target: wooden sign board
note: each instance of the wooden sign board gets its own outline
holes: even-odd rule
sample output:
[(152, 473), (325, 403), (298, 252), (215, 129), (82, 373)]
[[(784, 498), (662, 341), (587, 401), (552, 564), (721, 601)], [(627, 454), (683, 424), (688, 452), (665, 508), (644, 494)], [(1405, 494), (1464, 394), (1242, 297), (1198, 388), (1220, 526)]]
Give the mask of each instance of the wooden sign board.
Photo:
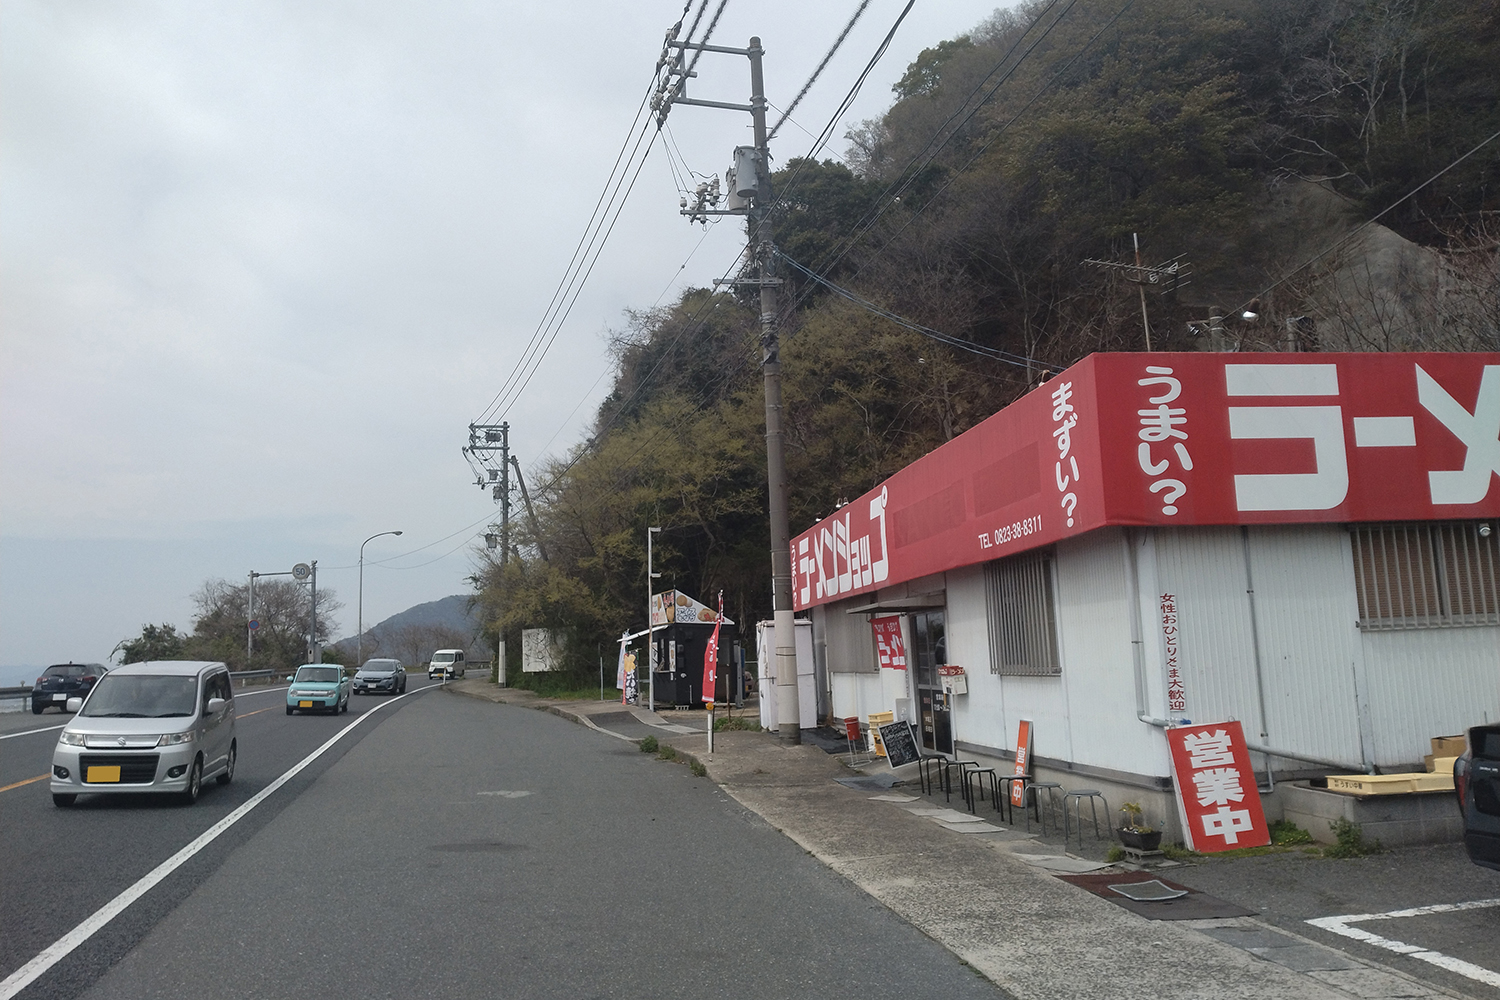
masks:
[(879, 733), (885, 748), (887, 758), (893, 769), (911, 763), (916, 763), (921, 757), (910, 725), (903, 721), (895, 721), (879, 727)]

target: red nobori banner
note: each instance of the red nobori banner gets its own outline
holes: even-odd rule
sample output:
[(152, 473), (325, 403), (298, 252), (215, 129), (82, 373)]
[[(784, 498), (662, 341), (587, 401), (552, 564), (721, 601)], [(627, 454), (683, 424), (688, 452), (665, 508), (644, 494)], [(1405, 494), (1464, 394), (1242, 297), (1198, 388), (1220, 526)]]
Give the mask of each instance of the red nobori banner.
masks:
[(913, 464), (792, 540), (795, 607), (799, 609), (1031, 549), (1107, 525), (1187, 525), (1463, 519), (1500, 516), (1500, 354), (1302, 354), (1142, 353), (1092, 355)]
[(1269, 844), (1270, 838), (1240, 722), (1235, 721), (1170, 729), (1166, 731), (1171, 755), (1174, 781), (1188, 847), (1195, 851), (1214, 852)]

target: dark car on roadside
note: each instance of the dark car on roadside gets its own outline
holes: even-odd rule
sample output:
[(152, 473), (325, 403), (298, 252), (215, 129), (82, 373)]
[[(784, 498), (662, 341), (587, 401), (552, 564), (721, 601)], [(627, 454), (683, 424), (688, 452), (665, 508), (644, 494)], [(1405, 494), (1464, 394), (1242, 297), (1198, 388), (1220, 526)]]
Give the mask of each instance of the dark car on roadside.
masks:
[(84, 697), (91, 691), (96, 681), (107, 672), (107, 666), (97, 663), (78, 664), (70, 663), (50, 665), (37, 679), (30, 695), (32, 714), (40, 714), (48, 707), (56, 707), (65, 713), (68, 699), (72, 697)]
[(371, 658), (356, 673), (353, 682), (353, 691), (357, 694), (367, 694), (386, 693), (394, 695), (404, 693), (407, 685), (407, 675), (401, 660), (390, 658)]
[(1464, 822), (1464, 843), (1471, 860), (1480, 866), (1500, 870), (1500, 725), (1488, 725), (1470, 728), (1467, 737), (1468, 749), (1456, 761), (1454, 767), (1455, 786)]

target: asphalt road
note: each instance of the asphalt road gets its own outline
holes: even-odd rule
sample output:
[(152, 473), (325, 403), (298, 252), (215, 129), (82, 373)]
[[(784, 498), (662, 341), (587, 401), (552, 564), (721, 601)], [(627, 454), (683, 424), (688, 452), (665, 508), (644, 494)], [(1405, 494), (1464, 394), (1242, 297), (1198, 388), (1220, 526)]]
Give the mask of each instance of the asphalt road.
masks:
[[(0, 847), (8, 861), (0, 886), (0, 976), (7, 975), (352, 721), (354, 713), (388, 705), (27, 988), (21, 997), (507, 997), (899, 996), (998, 997), (996, 988), (688, 769), (641, 753), (633, 746), (546, 714), (419, 689), (417, 676), (406, 699), (357, 698), (349, 716), (287, 718), (278, 693), (241, 697), (240, 773), (227, 789), (212, 785), (191, 809), (140, 799), (54, 809), (44, 781), (0, 792)], [(45, 772), (56, 733), (0, 740), (0, 787)]]
[(1459, 843), (1393, 849), (1373, 856), (1341, 860), (1310, 857), (1296, 852), (1229, 859), (1211, 859), (1172, 874), (1178, 882), (1256, 910), (1263, 920), (1338, 949), (1358, 959), (1395, 968), (1415, 978), (1464, 995), (1500, 1000), (1500, 990), (1437, 964), (1351, 938), (1307, 922), (1313, 919), (1351, 915), (1382, 914), (1432, 907), (1430, 912), (1351, 924), (1355, 928), (1495, 971), (1500, 938), (1500, 904), (1466, 909), (1445, 909), (1451, 905), (1500, 900), (1500, 872), (1472, 865)]

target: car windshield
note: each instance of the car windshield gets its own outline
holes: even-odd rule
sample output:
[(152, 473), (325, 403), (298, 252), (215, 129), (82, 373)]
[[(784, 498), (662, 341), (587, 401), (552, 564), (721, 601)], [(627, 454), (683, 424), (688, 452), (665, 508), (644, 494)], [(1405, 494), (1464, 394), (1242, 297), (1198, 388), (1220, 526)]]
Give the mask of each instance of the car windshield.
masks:
[(295, 682), (326, 683), (337, 683), (340, 671), (338, 667), (305, 666), (300, 668), (295, 676)]
[(366, 672), (391, 672), (395, 670), (395, 665), (390, 663), (380, 663), (372, 662), (366, 664), (362, 669)]
[(81, 665), (57, 665), (46, 668), (45, 676), (62, 677), (82, 677), (85, 673), (85, 667)]
[(132, 676), (107, 675), (95, 685), (92, 695), (80, 714), (91, 717), (142, 718), (187, 717), (194, 713), (197, 679), (191, 676), (136, 675)]
[(442, 663), (453, 662), (454, 658), (454, 654), (448, 653), (439, 653), (434, 656), (434, 662)]

